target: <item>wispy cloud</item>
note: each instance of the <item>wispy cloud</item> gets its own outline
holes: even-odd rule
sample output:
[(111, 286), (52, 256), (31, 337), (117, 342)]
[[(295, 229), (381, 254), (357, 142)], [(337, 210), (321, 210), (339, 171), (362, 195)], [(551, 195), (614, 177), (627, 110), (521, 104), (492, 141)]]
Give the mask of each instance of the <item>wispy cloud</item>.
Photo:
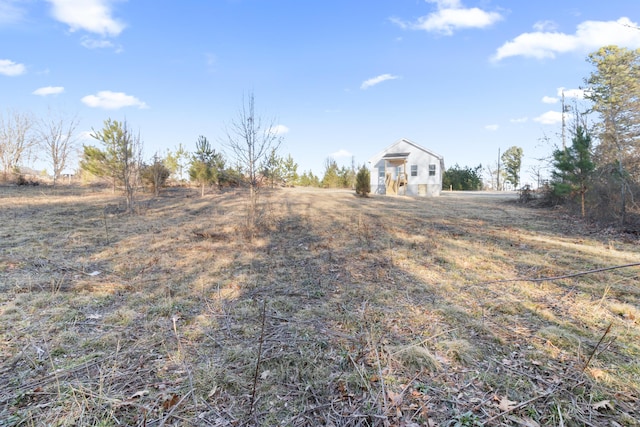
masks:
[(8, 76), (16, 76), (26, 73), (26, 68), (24, 64), (16, 63), (10, 60), (4, 59), (0, 59), (0, 74)]
[(561, 97), (564, 93), (565, 98), (584, 99), (584, 97), (585, 93), (583, 89), (567, 89), (563, 87), (561, 87), (557, 89), (557, 96)]
[(543, 96), (542, 101), (543, 103), (548, 104), (555, 104), (559, 102), (559, 99), (555, 97), (545, 96)]
[(437, 10), (412, 22), (408, 22), (397, 18), (390, 19), (402, 28), (406, 29), (421, 30), (447, 35), (452, 35), (456, 30), (475, 28), (480, 29), (489, 27), (504, 18), (497, 12), (486, 11), (476, 7), (470, 8), (464, 7), (460, 0), (426, 0), (427, 2), (436, 4)]
[(0, 0), (0, 26), (18, 23), (22, 21), (26, 13), (24, 9), (17, 6), (18, 1), (12, 0)]
[(117, 51), (121, 51), (121, 47), (116, 45), (111, 41), (107, 39), (97, 39), (85, 36), (81, 40), (81, 45), (88, 49), (99, 49), (112, 48)]
[(574, 52), (588, 52), (606, 45), (616, 45), (631, 48), (640, 48), (640, 31), (638, 31), (638, 24), (625, 17), (622, 17), (616, 21), (586, 21), (578, 25), (575, 34), (569, 34), (553, 31), (538, 31), (522, 34), (498, 48), (491, 60), (498, 61), (509, 57), (520, 56), (539, 59), (554, 58), (559, 54)]
[(389, 74), (383, 74), (366, 80), (362, 83), (360, 88), (364, 90), (388, 80), (392, 80), (400, 78), (401, 77)]
[(111, 110), (126, 107), (136, 107), (140, 109), (144, 109), (149, 108), (147, 104), (133, 96), (128, 95), (122, 92), (101, 91), (94, 95), (87, 95), (80, 100), (87, 106), (95, 108), (101, 108)]
[(278, 124), (270, 129), (271, 133), (277, 135), (283, 135), (288, 133), (289, 132), (289, 128), (287, 126), (280, 124)]
[(524, 123), (528, 121), (528, 117), (520, 117), (522, 118), (518, 118), (510, 119), (511, 124), (512, 123)]
[(485, 129), (489, 131), (497, 131), (499, 129), (499, 125), (495, 124), (492, 124), (484, 126)]
[(340, 150), (330, 154), (330, 157), (335, 159), (340, 158), (351, 157), (352, 155), (350, 152), (344, 149), (340, 149)]
[(117, 36), (125, 29), (125, 24), (116, 19), (112, 15), (112, 6), (113, 0), (47, 0), (52, 6), (52, 16), (57, 20), (68, 25), (71, 31), (83, 30), (92, 33), (99, 34), (103, 36)]
[(540, 21), (536, 22), (533, 26), (534, 30), (541, 32), (547, 32), (556, 31), (558, 27), (557, 23), (553, 21), (547, 20), (543, 21)]
[(58, 86), (55, 87), (51, 86), (47, 86), (49, 87), (45, 87), (39, 88), (32, 92), (32, 94), (41, 96), (56, 95), (64, 92), (64, 87)]
[(558, 111), (548, 111), (537, 117), (533, 119), (536, 122), (546, 125), (550, 125), (560, 123), (562, 122), (562, 113)]

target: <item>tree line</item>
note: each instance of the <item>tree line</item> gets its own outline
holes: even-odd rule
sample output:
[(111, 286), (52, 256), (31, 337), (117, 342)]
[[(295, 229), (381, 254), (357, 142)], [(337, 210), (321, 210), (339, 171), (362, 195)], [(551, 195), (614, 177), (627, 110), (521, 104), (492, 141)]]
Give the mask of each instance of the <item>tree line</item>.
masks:
[(588, 55), (587, 60), (593, 67), (593, 71), (584, 80), (584, 97), (590, 104), (584, 111), (575, 110), (570, 128), (571, 144), (555, 149), (552, 155), (552, 177), (548, 192), (554, 202), (563, 203), (579, 212), (582, 216), (617, 223), (624, 228), (640, 229), (640, 207), (637, 202), (640, 194), (640, 49), (629, 49), (616, 46), (606, 46)]
[[(640, 49), (629, 49), (611, 45), (603, 47), (588, 55), (586, 61), (593, 66), (591, 73), (583, 79), (583, 90), (586, 107), (563, 108), (563, 133), (562, 144), (557, 144), (546, 160), (550, 178), (542, 182), (540, 170), (535, 171), (542, 190), (542, 201), (551, 204), (562, 204), (584, 217), (618, 224), (625, 228), (640, 230), (640, 119)], [(500, 190), (508, 183), (518, 190), (521, 181), (520, 176), (523, 153), (522, 148), (513, 145), (499, 156), (496, 165), (485, 168), (490, 178), (490, 183), (482, 183), (482, 165), (475, 167), (461, 167), (456, 164), (444, 173), (443, 188), (457, 190), (478, 190), (485, 186)], [(568, 121), (569, 145), (564, 142), (564, 121)], [(569, 111), (573, 112), (572, 117), (568, 117)]]
[(21, 176), (20, 166), (34, 160), (37, 152), (40, 160), (45, 160), (52, 169), (52, 182), (54, 187), (65, 169), (75, 169), (74, 156), (80, 150), (78, 164), (83, 180), (106, 180), (114, 191), (122, 189), (127, 197), (127, 209), (131, 208), (135, 191), (141, 184), (147, 186), (156, 194), (171, 181), (175, 183), (193, 183), (199, 187), (202, 196), (208, 187), (246, 186), (253, 191), (259, 187), (291, 186), (295, 185), (332, 188), (354, 188), (356, 172), (352, 159), (352, 167), (339, 166), (331, 157), (325, 163), (324, 177), (320, 178), (311, 171), (298, 172), (299, 167), (290, 154), (284, 156), (280, 154), (281, 136), (277, 134), (275, 122), (262, 123), (263, 118), (256, 113), (254, 96), (250, 93), (243, 102), (239, 115), (224, 130), (226, 137), (220, 149), (215, 149), (207, 137), (201, 135), (195, 142), (195, 150), (189, 151), (182, 143), (162, 153), (157, 152), (148, 160), (143, 159), (144, 144), (140, 133), (133, 130), (130, 123), (107, 118), (101, 128), (90, 132), (93, 143), (80, 144), (77, 132), (78, 118), (50, 112), (46, 118), (38, 119), (32, 114), (10, 111), (0, 114), (0, 164), (2, 181), (11, 181)]

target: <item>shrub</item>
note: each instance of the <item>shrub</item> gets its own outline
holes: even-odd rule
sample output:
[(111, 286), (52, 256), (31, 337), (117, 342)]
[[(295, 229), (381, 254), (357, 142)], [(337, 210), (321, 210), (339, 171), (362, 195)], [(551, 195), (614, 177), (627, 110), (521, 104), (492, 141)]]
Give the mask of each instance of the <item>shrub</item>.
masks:
[(356, 194), (363, 197), (368, 197), (368, 195), (371, 191), (370, 180), (370, 173), (368, 169), (363, 165), (359, 170), (356, 176)]
[(141, 172), (142, 181), (151, 188), (151, 189), (156, 197), (159, 193), (160, 188), (164, 187), (171, 173), (170, 171), (156, 155), (152, 164), (148, 165), (143, 165)]

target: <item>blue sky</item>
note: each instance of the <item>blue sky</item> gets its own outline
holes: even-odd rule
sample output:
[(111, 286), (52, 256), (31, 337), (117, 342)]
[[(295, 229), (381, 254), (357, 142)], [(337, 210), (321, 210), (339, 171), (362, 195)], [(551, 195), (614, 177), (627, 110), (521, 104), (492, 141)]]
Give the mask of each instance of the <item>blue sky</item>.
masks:
[(325, 160), (332, 156), (339, 164), (350, 165), (352, 156), (359, 165), (400, 138), (407, 138), (444, 156), (446, 165), (476, 166), (496, 163), (499, 151), (516, 144), (524, 149), (523, 181), (530, 181), (527, 170), (560, 143), (560, 97), (563, 89), (567, 103), (580, 102), (580, 87), (593, 68), (585, 60), (587, 54), (606, 44), (640, 48), (640, 5), (636, 0), (589, 1), (441, 0), (196, 0), (182, 1), (150, 0), (0, 0), (0, 108), (45, 115), (48, 108), (80, 118), (79, 131), (100, 129), (105, 119), (125, 120), (143, 136), (147, 158), (182, 144), (192, 151), (199, 135), (205, 135), (218, 150), (224, 140), (224, 126), (236, 118), (245, 93), (254, 92), (257, 112), (265, 119), (273, 119), (284, 137), (282, 154), (291, 154), (300, 167), (322, 176)]

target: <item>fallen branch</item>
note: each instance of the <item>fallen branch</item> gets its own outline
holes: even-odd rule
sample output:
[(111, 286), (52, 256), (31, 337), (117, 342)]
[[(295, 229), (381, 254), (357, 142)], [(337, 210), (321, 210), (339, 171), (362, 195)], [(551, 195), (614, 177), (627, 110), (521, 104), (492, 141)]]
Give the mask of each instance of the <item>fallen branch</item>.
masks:
[(622, 265), (613, 266), (584, 271), (557, 276), (544, 277), (540, 278), (518, 278), (498, 280), (479, 283), (478, 285), (494, 284), (501, 283), (515, 282), (524, 281), (537, 283), (538, 282), (551, 281), (582, 276), (585, 275), (612, 270), (626, 268), (640, 266), (640, 262), (636, 262), (638, 263), (633, 263)]
[(489, 418), (482, 423), (483, 426), (495, 420), (508, 414), (525, 406), (534, 401), (544, 398), (548, 397), (555, 393), (556, 389), (554, 388), (546, 393), (532, 398), (526, 401), (522, 402), (517, 405), (490, 418)]
[(604, 339), (610, 331), (612, 327), (613, 323), (610, 323), (606, 330), (591, 353), (588, 359), (584, 365), (581, 371), (583, 372), (586, 370), (595, 354)]

